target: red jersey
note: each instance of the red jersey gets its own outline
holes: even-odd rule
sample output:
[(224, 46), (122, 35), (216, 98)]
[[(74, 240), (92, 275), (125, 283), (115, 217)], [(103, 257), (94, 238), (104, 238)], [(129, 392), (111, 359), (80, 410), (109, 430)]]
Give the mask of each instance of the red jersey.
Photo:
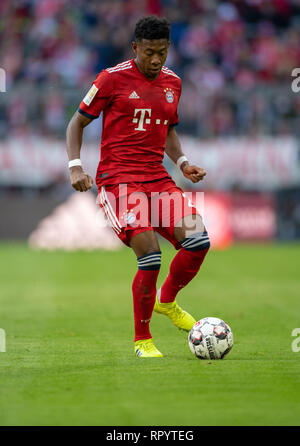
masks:
[(176, 125), (178, 121), (177, 109), (181, 93), (181, 79), (172, 71), (164, 66), (156, 79), (151, 80), (140, 72), (133, 59), (114, 66), (101, 71), (96, 78), (91, 88), (81, 103), (78, 111), (89, 118), (97, 118), (103, 110), (103, 126), (101, 146), (101, 156), (96, 175), (96, 183), (99, 187), (103, 185), (133, 182), (142, 182), (156, 180), (170, 176), (162, 164), (169, 125)]

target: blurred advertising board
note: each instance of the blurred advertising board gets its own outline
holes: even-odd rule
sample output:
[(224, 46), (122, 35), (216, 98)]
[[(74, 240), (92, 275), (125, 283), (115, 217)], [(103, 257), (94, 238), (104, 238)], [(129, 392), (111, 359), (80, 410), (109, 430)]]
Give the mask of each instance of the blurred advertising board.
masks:
[(300, 239), (300, 188), (288, 188), (276, 191), (276, 204), (277, 226), (277, 238), (284, 241), (292, 240), (296, 239)]
[[(203, 141), (196, 138), (180, 135), (182, 146), (191, 163), (201, 166), (208, 172), (201, 186), (205, 190), (228, 190), (237, 185), (242, 189), (261, 190), (274, 190), (275, 188), (300, 185), (299, 153), (297, 140), (291, 137), (237, 138), (226, 138)], [(0, 185), (5, 186), (11, 185), (41, 187), (58, 182), (67, 181), (69, 174), (67, 167), (67, 156), (64, 141), (55, 140), (34, 136), (25, 136), (19, 137), (12, 137), (0, 143)], [(85, 169), (94, 177), (100, 157), (99, 143), (84, 143), (81, 156)], [(177, 177), (177, 167), (172, 163), (168, 163), (168, 170)], [(190, 188), (190, 184), (185, 182), (183, 187)]]
[(212, 248), (224, 249), (230, 246), (233, 241), (233, 234), (231, 220), (232, 204), (230, 194), (219, 192), (204, 192), (203, 212), (198, 208), (200, 213), (203, 217), (204, 224), (208, 232)]
[(251, 190), (270, 190), (291, 185), (300, 184), (300, 160), (298, 143), (296, 138), (290, 137), (259, 137), (247, 138), (229, 137), (204, 141), (187, 136), (182, 136), (180, 139), (186, 155), (193, 163), (202, 167), (208, 172), (202, 187), (208, 190), (214, 189), (228, 190), (235, 186)]
[(193, 191), (193, 200), (197, 208), (202, 216), (210, 237), (212, 248), (223, 249), (231, 245), (234, 241), (257, 242), (261, 241), (265, 242), (273, 240), (276, 235), (276, 218), (275, 201), (273, 195), (269, 193), (251, 192), (239, 192), (231, 193), (206, 191), (204, 194), (203, 204), (196, 203), (196, 193)]
[(263, 241), (272, 240), (276, 234), (276, 222), (275, 201), (272, 195), (267, 193), (247, 193), (235, 193), (231, 194), (232, 209), (231, 214), (231, 225), (234, 239), (241, 241)]

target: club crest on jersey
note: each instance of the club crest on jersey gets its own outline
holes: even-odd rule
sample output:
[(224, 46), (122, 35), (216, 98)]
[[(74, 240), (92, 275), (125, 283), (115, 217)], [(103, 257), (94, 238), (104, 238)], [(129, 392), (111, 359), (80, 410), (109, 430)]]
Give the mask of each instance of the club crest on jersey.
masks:
[(173, 103), (174, 101), (174, 93), (172, 89), (168, 88), (167, 88), (165, 89), (164, 89), (166, 101), (169, 103)]
[(128, 210), (127, 209), (125, 213), (124, 211), (121, 217), (121, 220), (123, 220), (125, 224), (129, 224), (130, 225), (134, 223), (136, 219), (136, 215), (132, 212)]

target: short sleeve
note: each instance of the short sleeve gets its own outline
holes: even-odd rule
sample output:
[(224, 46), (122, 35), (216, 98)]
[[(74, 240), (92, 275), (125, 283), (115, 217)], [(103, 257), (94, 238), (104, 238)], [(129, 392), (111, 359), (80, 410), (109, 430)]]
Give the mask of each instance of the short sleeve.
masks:
[(180, 82), (178, 86), (178, 95), (177, 106), (173, 115), (170, 119), (169, 124), (169, 126), (175, 126), (177, 125), (179, 121), (178, 114), (178, 106), (181, 95), (182, 85), (180, 79)]
[(112, 76), (106, 71), (104, 70), (99, 73), (91, 87), (81, 102), (78, 111), (85, 116), (91, 119), (95, 119), (98, 118), (102, 110), (103, 110), (112, 102), (113, 96), (113, 83)]

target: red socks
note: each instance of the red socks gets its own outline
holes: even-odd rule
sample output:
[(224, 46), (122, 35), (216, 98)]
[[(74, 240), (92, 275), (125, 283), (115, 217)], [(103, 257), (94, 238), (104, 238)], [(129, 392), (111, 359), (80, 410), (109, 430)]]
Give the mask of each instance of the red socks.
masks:
[[(156, 292), (156, 285), (161, 263), (161, 252), (157, 251), (138, 257), (138, 269), (132, 285), (135, 331), (135, 336), (134, 341), (152, 338), (150, 331), (149, 326), (155, 302)], [(169, 273), (161, 289), (160, 296), (160, 302), (165, 303), (174, 301), (178, 292), (188, 284), (195, 276), (198, 272), (210, 247), (209, 239), (206, 231), (193, 234), (185, 239), (181, 242), (182, 247), (174, 258), (171, 264)]]
[(139, 268), (136, 274), (132, 285), (135, 331), (135, 336), (134, 341), (152, 338), (149, 327), (155, 301), (156, 293), (156, 284), (161, 262), (161, 252), (152, 252), (154, 253), (147, 254), (138, 258), (138, 266)]
[(160, 291), (160, 302), (165, 303), (174, 301), (178, 292), (190, 282), (198, 272), (209, 249), (209, 243), (200, 249), (193, 251), (181, 248), (174, 258), (171, 264), (169, 273)]

